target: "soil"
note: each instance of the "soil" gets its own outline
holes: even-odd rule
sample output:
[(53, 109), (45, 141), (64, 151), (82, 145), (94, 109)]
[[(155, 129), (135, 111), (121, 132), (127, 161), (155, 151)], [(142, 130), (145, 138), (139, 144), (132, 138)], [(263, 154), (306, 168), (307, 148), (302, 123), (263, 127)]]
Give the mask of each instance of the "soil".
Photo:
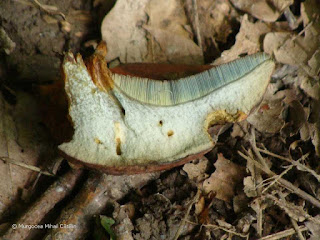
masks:
[[(11, 85), (17, 82), (21, 82), (24, 84), (55, 81), (60, 78), (60, 70), (61, 60), (65, 51), (69, 51), (80, 52), (86, 39), (93, 38), (99, 36), (98, 29), (94, 15), (92, 13), (92, 5), (91, 1), (80, 0), (46, 1), (41, 1), (41, 4), (55, 6), (58, 10), (54, 12), (48, 12), (39, 7), (32, 1), (16, 1), (6, 0), (0, 2), (0, 23), (16, 46), (13, 52), (7, 56), (3, 54), (1, 59), (7, 71), (6, 77), (1, 76), (2, 80)], [(59, 12), (63, 13), (68, 20), (71, 26), (64, 26), (65, 21)]]
[[(142, 188), (127, 192), (123, 198), (115, 200), (111, 208), (106, 207), (101, 213), (116, 220), (114, 232), (126, 235), (120, 231), (129, 230), (131, 239), (173, 239), (177, 232), (180, 231), (180, 239), (244, 239), (243, 235), (232, 233), (239, 232), (250, 233), (251, 239), (273, 234), (290, 228), (296, 229), (297, 220), (294, 214), (301, 210), (297, 216), (309, 216), (311, 220), (307, 224), (319, 223), (319, 209), (297, 195), (286, 197), (291, 193), (279, 184), (272, 194), (260, 195), (257, 189), (243, 189), (242, 179), (244, 175), (253, 175), (254, 180), (261, 182), (271, 176), (259, 170), (238, 155), (238, 151), (243, 151), (249, 156), (252, 152), (252, 138), (248, 121), (227, 127), (221, 133), (216, 148), (205, 156), (206, 166), (200, 172), (198, 159), (191, 163), (190, 168), (202, 174), (191, 179), (192, 173), (181, 167), (162, 173), (160, 177)], [(49, 85), (62, 79), (60, 67), (65, 52), (81, 53), (84, 58), (92, 53), (96, 45), (102, 38), (100, 29), (103, 17), (110, 11), (116, 0), (104, 1), (100, 0), (0, 0), (0, 26), (13, 42), (11, 53), (0, 52), (0, 88), (8, 103), (14, 105), (15, 100), (13, 92), (21, 89), (32, 93), (36, 86)], [(277, 86), (276, 93), (288, 88), (300, 96), (286, 105), (279, 99), (280, 108), (282, 132), (278, 129), (271, 133), (260, 133), (256, 131), (254, 142), (259, 143), (259, 147), (284, 156), (302, 162), (307, 161), (306, 165), (319, 173), (319, 163), (312, 142), (312, 136), (302, 141), (297, 133), (306, 119), (295, 119), (292, 115), (299, 115), (301, 111), (312, 112), (320, 102), (315, 102), (304, 92), (292, 83), (288, 84), (284, 81), (283, 86)], [(226, 161), (232, 160), (239, 169), (247, 167), (247, 172), (241, 175), (240, 184), (230, 183), (235, 190), (232, 201), (217, 200), (215, 193), (198, 195), (197, 189), (218, 167), (214, 165), (219, 157), (219, 153), (223, 155)], [(210, 63), (226, 49), (230, 48), (236, 41), (235, 37), (239, 31), (240, 21), (234, 21), (245, 13), (233, 9), (228, 12), (230, 19), (208, 32), (208, 36), (203, 36), (204, 62)], [(318, 199), (320, 195), (319, 182), (313, 176), (320, 176), (313, 172), (306, 174), (298, 168), (285, 176), (287, 180)], [(290, 164), (266, 153), (259, 155), (271, 166), (273, 171), (280, 175)], [(72, 196), (59, 204), (49, 215), (48, 221), (55, 221), (63, 208), (72, 200)], [(24, 189), (19, 189), (19, 210), (26, 210), (31, 202), (22, 197)], [(284, 75), (288, 82), (297, 78), (297, 68), (286, 71)], [(217, 37), (217, 42), (211, 42), (211, 33), (222, 26), (222, 35)], [(258, 218), (259, 211), (264, 214), (262, 232), (259, 233)], [(54, 180), (42, 181), (38, 196)], [(275, 28), (280, 29), (281, 25), (264, 24), (266, 31), (263, 35)], [(272, 202), (275, 196), (293, 205), (288, 206)], [(0, 235), (3, 227), (8, 229), (9, 223), (0, 216)], [(316, 227), (309, 226), (309, 231), (303, 230), (306, 237), (311, 236), (310, 230), (316, 237)], [(70, 170), (68, 164), (61, 164), (58, 175)], [(296, 1), (292, 8), (296, 15), (300, 10), (300, 2)], [(53, 95), (47, 104), (60, 105)], [(17, 211), (11, 214), (10, 219), (18, 218), (21, 212)], [(247, 21), (253, 25), (257, 22), (251, 15)], [(287, 239), (300, 239), (293, 232)], [(258, 195), (257, 201), (254, 200), (257, 195), (248, 197), (249, 190)], [(183, 218), (187, 220), (181, 229), (179, 229)], [(311, 156), (307, 160), (302, 157), (307, 153)], [(73, 193), (78, 193), (81, 186), (77, 186)], [(43, 237), (45, 233), (38, 233), (33, 236)], [(193, 31), (199, 26), (191, 24), (193, 29), (187, 31)], [(300, 223), (301, 230), (305, 225), (303, 219)], [(80, 183), (84, 182), (87, 177), (86, 173)], [(302, 29), (294, 29), (296, 35)], [(194, 35), (195, 43), (200, 41)], [(204, 6), (211, 1), (203, 1)], [(260, 34), (255, 41), (259, 43)], [(59, 135), (68, 135), (63, 131)], [(208, 19), (207, 15), (199, 18)], [(258, 118), (256, 129), (260, 123)], [(100, 195), (107, 194), (103, 190)], [(224, 1), (214, 1), (218, 4)], [(87, 198), (93, 198), (94, 193)], [(204, 7), (198, 11), (205, 11)], [(293, 121), (300, 123), (294, 125)], [(96, 190), (93, 186), (92, 193)], [(42, 121), (39, 125), (45, 125)], [(189, 3), (194, 1), (185, 0)], [(256, 209), (254, 204), (259, 205)], [(286, 19), (282, 16), (280, 20)], [(270, 129), (268, 125), (264, 127)]]

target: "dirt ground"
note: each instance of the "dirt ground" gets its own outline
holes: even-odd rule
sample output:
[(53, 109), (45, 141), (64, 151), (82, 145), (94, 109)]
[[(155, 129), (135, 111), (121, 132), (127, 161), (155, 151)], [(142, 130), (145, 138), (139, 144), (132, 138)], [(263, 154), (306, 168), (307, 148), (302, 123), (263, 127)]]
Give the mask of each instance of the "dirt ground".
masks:
[[(181, 239), (274, 239), (320, 239), (320, 90), (319, 83), (320, 61), (320, 6), (317, 0), (298, 1), (230, 0), (167, 0), (163, 1), (145, 0), (95, 0), (91, 1), (79, 0), (2, 0), (0, 4), (0, 212), (0, 235), (5, 239)], [(263, 51), (273, 56), (276, 63), (276, 68), (260, 107), (245, 120), (234, 124), (230, 123), (209, 130), (216, 143), (215, 147), (204, 156), (182, 166), (161, 172), (128, 176), (111, 176), (91, 170), (72, 169), (56, 150), (57, 145), (72, 137), (72, 128), (68, 119), (67, 100), (61, 94), (62, 84), (61, 63), (66, 52), (80, 53), (85, 58), (89, 57), (101, 40), (106, 41), (108, 49), (107, 60), (110, 68), (116, 65), (137, 62), (202, 65), (211, 63), (219, 65), (243, 56)]]

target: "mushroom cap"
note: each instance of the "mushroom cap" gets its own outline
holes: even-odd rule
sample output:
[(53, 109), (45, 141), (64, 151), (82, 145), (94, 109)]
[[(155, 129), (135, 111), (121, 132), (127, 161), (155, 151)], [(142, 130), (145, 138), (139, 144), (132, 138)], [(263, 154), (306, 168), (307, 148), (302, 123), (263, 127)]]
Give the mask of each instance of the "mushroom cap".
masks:
[(74, 128), (74, 134), (72, 140), (59, 146), (62, 155), (71, 162), (97, 169), (112, 174), (133, 174), (168, 169), (185, 163), (201, 156), (212, 149), (214, 144), (208, 132), (210, 126), (227, 122), (234, 122), (243, 120), (256, 105), (260, 103), (268, 84), (275, 65), (271, 57), (263, 53), (254, 54), (217, 67), (212, 67), (201, 73), (176, 80), (166, 80), (162, 81), (134, 76), (125, 76), (118, 73), (112, 73), (107, 69), (105, 59), (97, 54), (85, 65), (80, 55), (74, 57), (72, 53), (67, 53), (63, 65), (63, 70), (65, 78), (65, 88), (69, 101), (69, 112)]

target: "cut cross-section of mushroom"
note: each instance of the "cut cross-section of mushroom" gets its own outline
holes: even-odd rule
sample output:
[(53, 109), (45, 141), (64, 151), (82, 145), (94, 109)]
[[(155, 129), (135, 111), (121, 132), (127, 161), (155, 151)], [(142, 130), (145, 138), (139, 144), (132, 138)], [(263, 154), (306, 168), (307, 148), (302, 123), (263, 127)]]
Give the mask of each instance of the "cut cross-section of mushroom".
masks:
[(65, 88), (69, 101), (69, 112), (74, 128), (74, 135), (72, 140), (59, 146), (62, 153), (68, 160), (99, 169), (112, 174), (128, 174), (167, 169), (184, 163), (204, 154), (215, 145), (207, 131), (211, 125), (243, 120), (261, 100), (266, 89), (275, 66), (273, 60), (266, 54), (260, 53), (245, 57), (226, 64), (210, 68), (203, 72), (187, 77), (175, 80), (156, 80), (143, 77), (118, 74), (107, 69), (107, 65), (104, 59), (105, 47), (102, 43), (95, 54), (88, 62), (86, 66), (79, 54), (76, 58), (70, 52), (66, 55), (63, 65), (63, 69), (65, 77)]

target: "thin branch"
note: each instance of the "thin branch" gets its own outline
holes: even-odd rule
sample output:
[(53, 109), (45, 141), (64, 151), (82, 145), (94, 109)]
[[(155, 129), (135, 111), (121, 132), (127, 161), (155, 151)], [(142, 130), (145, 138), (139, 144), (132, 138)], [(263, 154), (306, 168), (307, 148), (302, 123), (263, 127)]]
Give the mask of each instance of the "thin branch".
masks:
[[(301, 197), (312, 204), (318, 208), (320, 208), (320, 201), (315, 198), (309, 194), (299, 188), (295, 186), (290, 182), (284, 179), (281, 178), (277, 181), (280, 183), (286, 188), (293, 193), (294, 193)], [(238, 151), (239, 155), (248, 161), (253, 163), (256, 167), (260, 169), (266, 173), (271, 176), (277, 176), (277, 174), (270, 170), (271, 169), (266, 168), (256, 161), (249, 157), (243, 154), (242, 152)]]
[[(260, 238), (260, 240), (276, 240), (284, 238), (292, 235), (296, 233), (296, 230), (293, 228), (291, 228), (286, 230), (273, 234)], [(299, 229), (301, 232), (308, 231), (308, 228), (304, 226), (300, 226)]]
[(254, 152), (258, 158), (260, 162), (264, 167), (269, 169), (269, 167), (266, 162), (264, 158), (262, 156), (258, 150), (257, 146), (256, 145), (255, 128), (252, 127), (251, 130), (251, 134), (250, 143)]
[(42, 174), (49, 176), (55, 176), (55, 175), (50, 173), (46, 171), (42, 171), (40, 168), (30, 165), (26, 164), (22, 162), (17, 161), (13, 159), (11, 159), (7, 157), (0, 157), (0, 161), (1, 160), (5, 162), (19, 166), (27, 169), (30, 170), (41, 173)]
[(42, 10), (49, 14), (54, 15), (59, 15), (64, 19), (62, 20), (66, 20), (66, 16), (54, 6), (46, 5), (42, 4), (37, 0), (33, 0), (34, 3)]
[(268, 186), (261, 192), (263, 193), (265, 192), (277, 182), (289, 171), (293, 168), (293, 165), (290, 166), (284, 171), (279, 175), (275, 177), (275, 179), (268, 185), (270, 186)]
[[(202, 224), (204, 225), (200, 225), (208, 228), (210, 228), (219, 229), (234, 235), (244, 238), (248, 239), (249, 235), (249, 233), (247, 234), (238, 233), (238, 232), (222, 227), (218, 225), (212, 224)], [(184, 222), (195, 225), (199, 225), (198, 223), (187, 220)]]
[(160, 173), (149, 173), (133, 175), (128, 175), (116, 176), (91, 172), (86, 182), (72, 202), (69, 203), (62, 211), (56, 223), (62, 224), (66, 226), (71, 225), (76, 227), (68, 231), (63, 228), (52, 228), (44, 239), (48, 240), (55, 239), (63, 240), (76, 239), (83, 239), (88, 233), (91, 226), (91, 220), (94, 215), (100, 214), (103, 209), (105, 209), (106, 205), (122, 198), (132, 190), (141, 188), (150, 181), (159, 177)]
[(203, 226), (209, 228), (219, 229), (231, 234), (244, 238), (248, 238), (248, 234), (242, 234), (232, 230), (222, 227), (218, 225), (212, 224), (205, 224), (201, 226)]
[[(299, 168), (300, 168), (301, 171), (305, 171), (309, 173), (314, 176), (317, 180), (319, 183), (320, 181), (320, 175), (315, 172), (315, 171), (300, 163), (299, 160), (297, 161), (281, 156), (271, 152), (266, 149), (262, 149), (258, 148), (259, 151), (266, 154), (279, 159), (286, 161)], [(301, 160), (305, 160), (309, 155), (309, 152), (301, 157)]]
[(186, 213), (183, 219), (180, 224), (178, 229), (173, 239), (173, 240), (177, 240), (180, 236), (182, 230), (186, 222), (188, 217), (190, 214), (191, 209), (193, 205), (197, 202), (200, 196), (201, 192), (201, 191), (199, 188), (196, 194), (189, 205)]
[(25, 225), (35, 226), (41, 223), (41, 220), (46, 216), (48, 212), (54, 208), (56, 204), (66, 197), (69, 193), (70, 194), (73, 188), (82, 174), (83, 170), (72, 170), (68, 172), (64, 175), (58, 179), (47, 189), (37, 201), (32, 204), (28, 211), (24, 213), (20, 219), (15, 223), (12, 226), (5, 234), (1, 239), (20, 239), (22, 240), (27, 238), (31, 231), (30, 229), (25, 227), (20, 227)]
[(292, 224), (300, 240), (305, 240), (304, 236), (302, 234), (301, 230), (300, 230), (298, 225), (296, 221), (292, 218), (290, 218)]

